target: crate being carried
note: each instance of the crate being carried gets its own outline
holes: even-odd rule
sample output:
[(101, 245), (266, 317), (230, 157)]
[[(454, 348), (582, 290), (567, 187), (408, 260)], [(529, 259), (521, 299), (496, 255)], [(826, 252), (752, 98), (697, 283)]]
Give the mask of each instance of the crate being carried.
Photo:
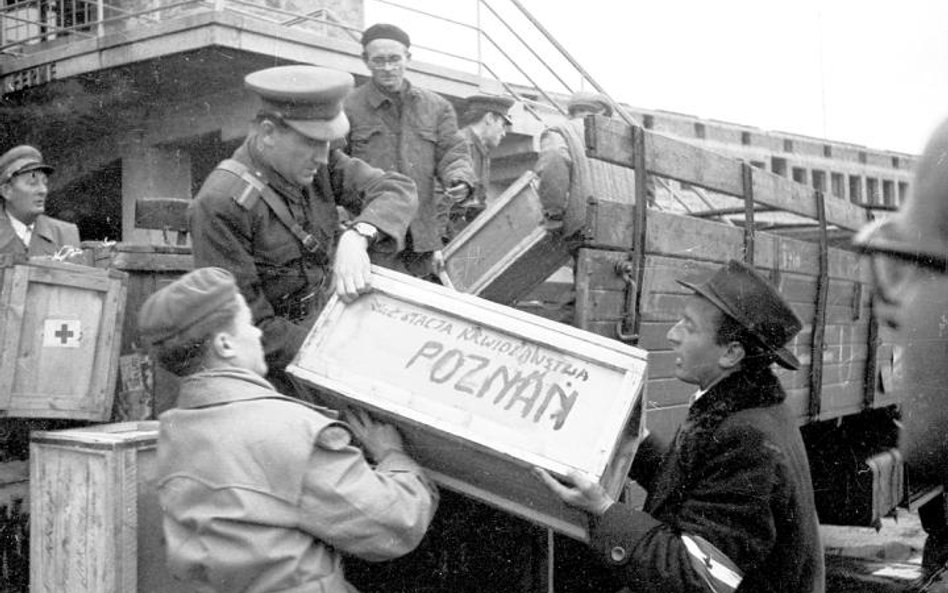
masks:
[(190, 590), (174, 579), (166, 567), (160, 508), (155, 487), (158, 421), (104, 424), (58, 431), (39, 431), (32, 433), (30, 447), (30, 590), (70, 593), (181, 593)]
[(581, 540), (587, 536), (584, 514), (566, 506), (529, 472), (536, 465), (562, 477), (575, 469), (601, 484), (615, 497), (621, 489), (643, 429), (642, 387), (646, 372), (646, 353), (636, 348), (382, 268), (373, 268), (373, 291), (346, 305), (334, 296), (315, 324), (288, 372), (301, 382), (330, 392), (331, 403), (366, 407), (399, 427), (413, 455), (441, 484)]
[(17, 263), (12, 257), (0, 257), (0, 390), (0, 416), (78, 419), (96, 421), (108, 420), (111, 415), (125, 305), (127, 274), (116, 270), (104, 270), (73, 264), (36, 259)]

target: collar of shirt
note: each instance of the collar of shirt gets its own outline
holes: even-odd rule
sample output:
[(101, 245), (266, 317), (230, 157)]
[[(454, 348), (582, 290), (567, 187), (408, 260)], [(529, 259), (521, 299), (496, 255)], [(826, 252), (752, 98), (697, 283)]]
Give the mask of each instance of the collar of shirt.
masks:
[(35, 223), (28, 225), (25, 224), (7, 212), (4, 212), (9, 220), (14, 231), (24, 244), (28, 246), (30, 242)]

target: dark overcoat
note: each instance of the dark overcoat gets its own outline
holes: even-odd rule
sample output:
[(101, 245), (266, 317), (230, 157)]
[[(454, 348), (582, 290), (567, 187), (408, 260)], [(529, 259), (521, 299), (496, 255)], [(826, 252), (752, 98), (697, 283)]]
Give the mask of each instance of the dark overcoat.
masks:
[(591, 543), (597, 554), (631, 590), (645, 592), (730, 591), (707, 570), (708, 566), (733, 563), (743, 576), (737, 592), (774, 593), (812, 593), (824, 591), (824, 565), (808, 461), (797, 425), (784, 402), (785, 393), (770, 368), (754, 372), (742, 371), (723, 379), (694, 403), (675, 440), (665, 454), (651, 455), (647, 446), (633, 468), (633, 476), (649, 491), (643, 512), (622, 504), (614, 504), (603, 517), (591, 520)]

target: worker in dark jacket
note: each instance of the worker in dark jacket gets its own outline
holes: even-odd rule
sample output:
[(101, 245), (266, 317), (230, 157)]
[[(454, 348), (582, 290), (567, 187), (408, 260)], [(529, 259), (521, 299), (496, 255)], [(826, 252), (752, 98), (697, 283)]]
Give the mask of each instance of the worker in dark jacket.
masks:
[[(948, 423), (945, 386), (948, 382), (948, 337), (945, 330), (945, 316), (948, 309), (948, 123), (947, 119), (936, 128), (917, 163), (910, 194), (898, 213), (868, 225), (854, 238), (854, 244), (870, 259), (874, 282), (873, 310), (882, 325), (893, 330), (901, 353), (894, 389), (901, 393), (902, 431), (901, 451), (914, 481), (936, 485), (948, 485), (948, 440), (945, 428)], [(918, 510), (922, 525), (928, 535), (925, 542), (922, 566), (928, 576), (942, 569), (948, 561), (948, 503), (942, 493)]]
[[(396, 172), (386, 173), (329, 146), (331, 142), (345, 137), (349, 126), (342, 108), (343, 101), (354, 85), (350, 74), (311, 66), (282, 66), (251, 73), (245, 80), (247, 87), (262, 98), (262, 107), (245, 142), (210, 174), (188, 211), (196, 267), (219, 266), (233, 273), (253, 315), (254, 323), (262, 329), (270, 379), (283, 393), (294, 393), (281, 372), (298, 351), (316, 314), (322, 309), (333, 287), (342, 298), (350, 299), (367, 290), (371, 281), (368, 250), (393, 253), (403, 248), (405, 231), (415, 212), (417, 201), (413, 182)], [(336, 205), (345, 207), (355, 217), (342, 231)]]
[(48, 176), (54, 169), (44, 162), (40, 151), (33, 146), (22, 145), (12, 148), (0, 157), (0, 204), (0, 253), (17, 254), (27, 256), (53, 256), (66, 246), (79, 249), (80, 239), (76, 225), (44, 215), (48, 188)]
[(642, 511), (612, 500), (598, 484), (574, 472), (561, 483), (542, 470), (534, 470), (564, 501), (589, 512), (590, 546), (621, 583), (636, 592), (756, 592), (807, 593), (824, 591), (824, 565), (807, 456), (794, 418), (784, 403), (785, 393), (770, 366), (774, 362), (793, 370), (800, 364), (784, 346), (801, 328), (801, 322), (769, 283), (753, 269), (733, 260), (702, 284), (681, 283), (696, 293), (688, 301), (681, 319), (667, 334), (677, 355), (675, 376), (698, 387), (687, 418), (668, 450), (648, 437), (635, 460), (632, 475), (649, 493)]
[(486, 208), (491, 174), (491, 151), (498, 147), (513, 123), (509, 113), (514, 101), (509, 97), (491, 95), (474, 95), (466, 99), (460, 122), (462, 126), (460, 133), (464, 139), (470, 155), (476, 178), (476, 184), (472, 194), (466, 201), (450, 206), (446, 239), (451, 239)]
[[(407, 33), (394, 25), (377, 24), (366, 29), (362, 37), (363, 59), (373, 78), (352, 92), (346, 100), (345, 109), (351, 123), (351, 130), (348, 136), (348, 153), (386, 171), (397, 171), (410, 177), (416, 183), (419, 202), (417, 216), (411, 223), (406, 247), (397, 256), (373, 257), (376, 263), (421, 277), (438, 272), (443, 264), (442, 251), (446, 222), (439, 201), (461, 202), (470, 196), (476, 182), (467, 147), (458, 132), (456, 113), (448, 101), (435, 93), (412, 85), (404, 76), (410, 56), (410, 40)], [(436, 191), (436, 182), (445, 188), (444, 192)]]

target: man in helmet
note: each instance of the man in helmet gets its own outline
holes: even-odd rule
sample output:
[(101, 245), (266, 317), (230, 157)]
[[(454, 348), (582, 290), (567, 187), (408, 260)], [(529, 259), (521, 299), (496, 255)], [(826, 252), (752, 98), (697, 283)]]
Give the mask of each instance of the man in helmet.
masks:
[[(903, 430), (901, 446), (906, 464), (913, 478), (938, 484), (948, 484), (948, 406), (945, 397), (948, 380), (948, 332), (946, 328), (948, 309), (948, 119), (935, 129), (918, 162), (910, 195), (897, 213), (867, 225), (854, 239), (854, 245), (869, 259), (874, 281), (874, 310), (880, 324), (895, 331), (897, 348), (900, 352), (896, 387), (902, 394), (902, 414)], [(922, 524), (928, 533), (923, 556), (923, 568), (930, 572), (943, 566), (948, 559), (948, 530), (945, 498), (940, 495), (920, 509)]]

